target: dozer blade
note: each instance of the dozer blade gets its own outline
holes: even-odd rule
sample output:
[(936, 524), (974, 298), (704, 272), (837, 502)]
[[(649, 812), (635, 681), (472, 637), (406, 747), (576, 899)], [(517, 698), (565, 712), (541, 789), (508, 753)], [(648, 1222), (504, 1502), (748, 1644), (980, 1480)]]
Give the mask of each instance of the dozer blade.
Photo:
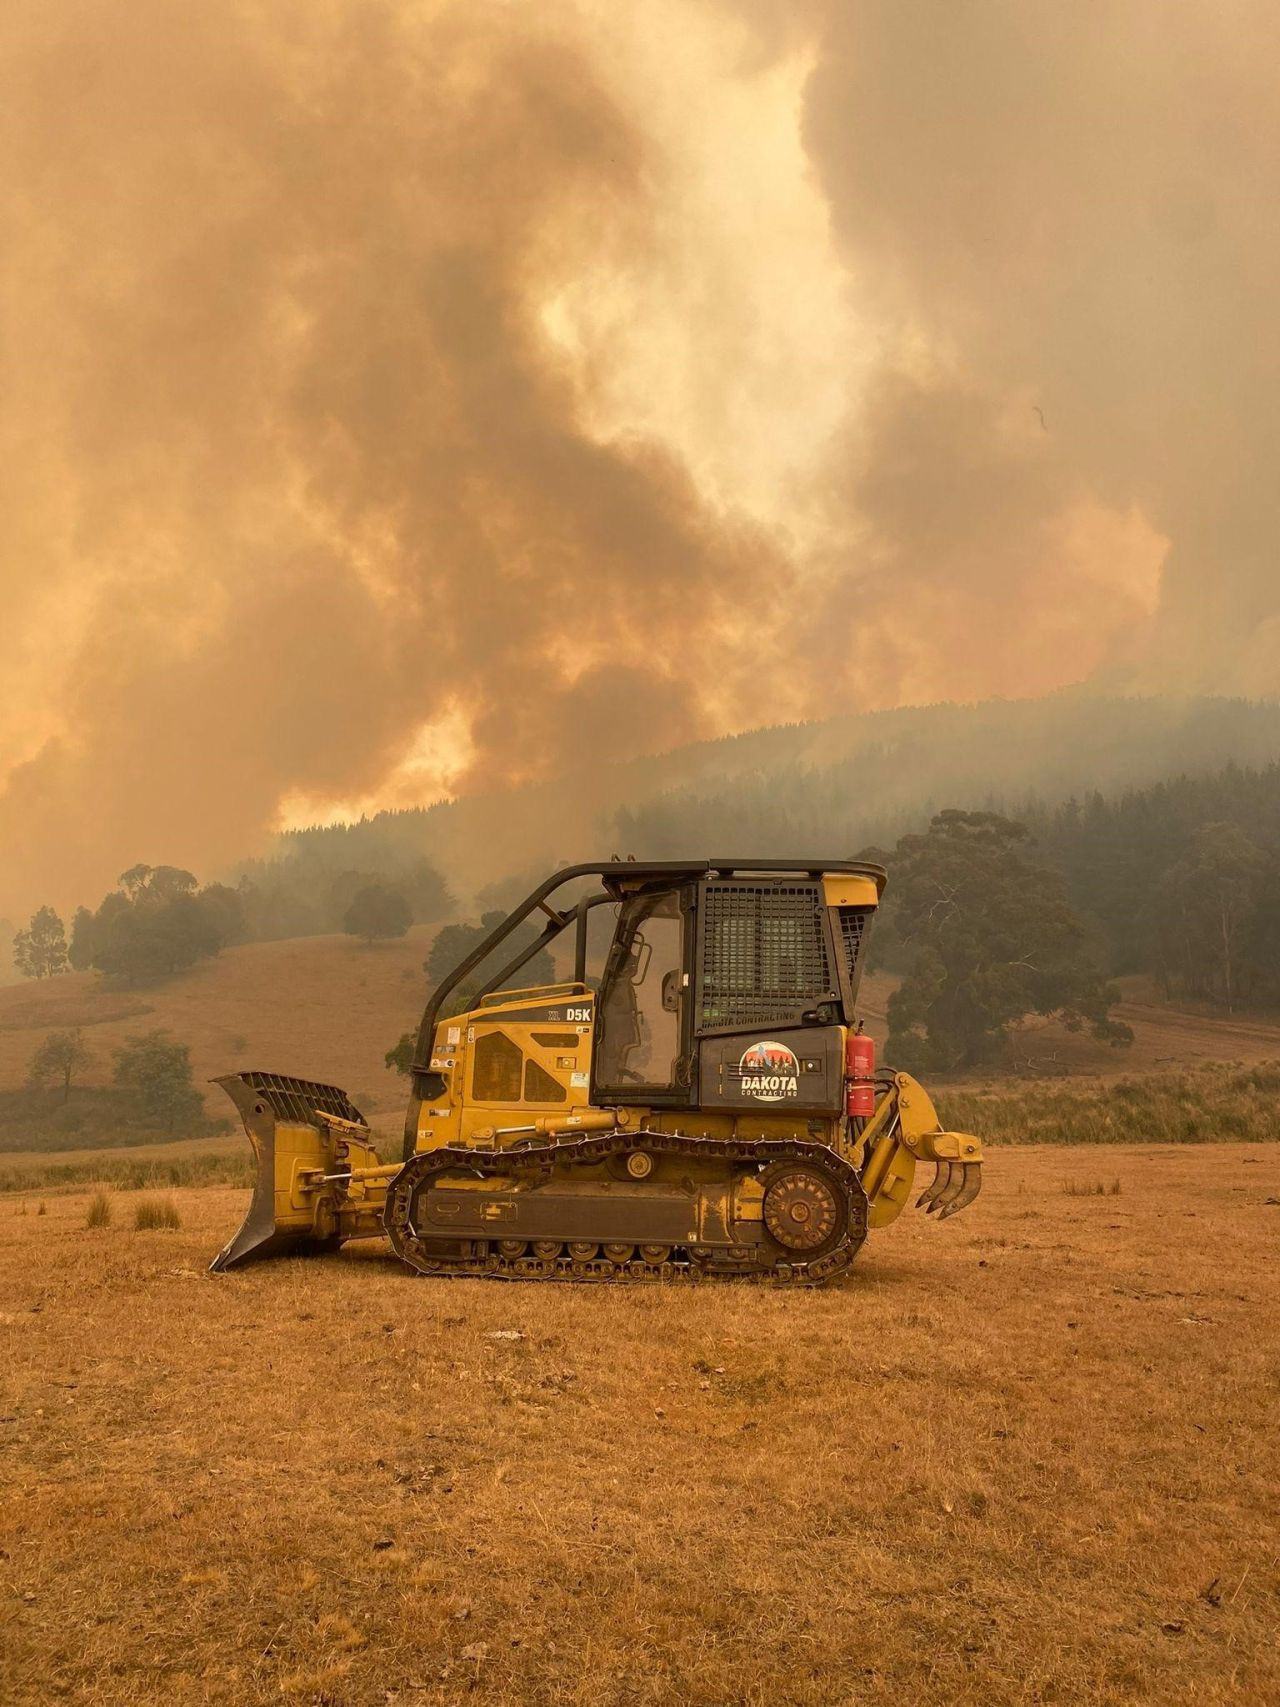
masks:
[(340, 1088), (274, 1074), (249, 1071), (216, 1079), (236, 1105), (258, 1161), (258, 1171), (250, 1206), (241, 1228), (212, 1261), (211, 1272), (224, 1272), (251, 1260), (284, 1254), (301, 1255), (336, 1249), (342, 1242), (333, 1211), (333, 1195), (312, 1184), (318, 1177), (339, 1171), (336, 1137), (322, 1115), (364, 1127), (361, 1115)]

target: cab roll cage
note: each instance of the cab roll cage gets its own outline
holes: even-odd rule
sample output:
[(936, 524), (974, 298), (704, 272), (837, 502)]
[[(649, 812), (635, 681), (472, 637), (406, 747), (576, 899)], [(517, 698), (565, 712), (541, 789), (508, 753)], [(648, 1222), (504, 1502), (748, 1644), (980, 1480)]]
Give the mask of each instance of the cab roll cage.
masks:
[[(652, 886), (665, 887), (712, 877), (729, 878), (739, 874), (820, 877), (827, 872), (869, 876), (883, 886), (884, 868), (866, 862), (783, 860), (636, 861), (615, 859), (608, 862), (579, 864), (562, 868), (539, 885), (492, 930), (477, 947), (452, 970), (429, 997), (418, 1031), (412, 1070), (415, 1076), (428, 1073), (437, 1016), (445, 1000), (470, 972), (483, 963), (530, 915), (540, 910), (548, 916), (541, 934), (488, 980), (477, 994), (477, 1000), (501, 987), (542, 949), (560, 936), (572, 924), (576, 926), (574, 979), (580, 983), (585, 980), (588, 913), (598, 905), (618, 901)], [(573, 907), (560, 912), (548, 900), (563, 885), (588, 877), (600, 877), (602, 890), (584, 895)]]

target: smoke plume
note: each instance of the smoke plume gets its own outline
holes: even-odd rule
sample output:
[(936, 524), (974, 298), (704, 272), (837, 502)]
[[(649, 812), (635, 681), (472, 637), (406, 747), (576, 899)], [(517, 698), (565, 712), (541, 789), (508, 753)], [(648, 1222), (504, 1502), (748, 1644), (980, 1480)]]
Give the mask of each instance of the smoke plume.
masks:
[(1036, 694), (1072, 681), (1277, 691), (1275, 290), (1277, 118), (1261, 4), (1172, 9), (1153, 0), (1109, 0), (1085, 29), (1014, 0), (698, 7), (693, 0), (510, 7), (497, 0), (216, 0), (198, 9), (152, 0), (13, 0), (0, 21), (0, 224), (5, 250), (0, 418), (0, 910), (89, 899), (140, 857), (213, 871), (279, 823), (523, 781), (763, 722), (952, 697)]
[[(1280, 109), (1274, 99), (1274, 15), (1257, 0), (1172, 8), (1153, 0), (1105, 0), (1083, 21), (1064, 9), (991, 0), (956, 7), (937, 0), (855, 0), (813, 10), (819, 57), (806, 94), (804, 131), (847, 262), (904, 358), (861, 422), (865, 448), (855, 509), (889, 521), (882, 535), (911, 586), (937, 578), (987, 614), (1037, 604), (1050, 648), (1064, 615), (1047, 559), (1031, 543), (1046, 526), (1080, 562), (1089, 617), (1105, 631), (1114, 599), (1149, 601), (1162, 566), (1152, 620), (1119, 626), (1099, 663), (1114, 679), (1156, 690), (1189, 686), (1270, 695), (1280, 690), (1280, 486), (1265, 470), (1280, 424), (1280, 331), (1272, 306), (1280, 279)], [(902, 485), (920, 474), (924, 502), (908, 505)], [(957, 561), (971, 540), (985, 563)], [(920, 349), (933, 369), (915, 377)]]

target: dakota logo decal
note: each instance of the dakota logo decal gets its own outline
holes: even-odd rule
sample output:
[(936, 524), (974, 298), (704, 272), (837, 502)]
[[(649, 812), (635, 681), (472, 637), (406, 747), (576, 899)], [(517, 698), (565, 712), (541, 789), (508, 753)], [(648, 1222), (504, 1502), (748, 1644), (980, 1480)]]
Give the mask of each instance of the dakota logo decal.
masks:
[(777, 1102), (798, 1096), (799, 1061), (793, 1051), (786, 1045), (776, 1041), (760, 1041), (750, 1046), (740, 1059), (739, 1066), (740, 1087), (743, 1093), (762, 1101)]

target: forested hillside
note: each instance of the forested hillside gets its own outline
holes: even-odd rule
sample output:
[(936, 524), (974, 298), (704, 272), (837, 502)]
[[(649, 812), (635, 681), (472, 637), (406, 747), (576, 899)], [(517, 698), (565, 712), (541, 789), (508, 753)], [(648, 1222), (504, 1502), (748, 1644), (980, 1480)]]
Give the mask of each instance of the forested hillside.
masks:
[[(578, 768), (570, 751), (556, 780), (457, 799), (419, 810), (385, 813), (353, 825), (322, 826), (281, 835), (265, 860), (232, 871), (285, 900), (296, 883), (306, 888), (307, 910), (317, 911), (321, 878), (352, 869), (371, 871), (393, 883), (423, 859), (438, 871), (466, 913), (506, 899), (493, 890), (514, 878), (534, 880), (554, 864), (616, 853), (655, 857), (841, 852), (871, 842), (888, 844), (944, 806), (997, 807), (1018, 818), (1036, 802), (1048, 805), (1098, 789), (1109, 795), (1170, 776), (1204, 774), (1230, 762), (1258, 768), (1280, 758), (1280, 702), (1218, 698), (1119, 698), (1067, 691), (1034, 700), (935, 705), (872, 713), (839, 713), (821, 721), (759, 729), (624, 763)], [(761, 683), (761, 717), (768, 717), (768, 681)]]
[[(1036, 701), (912, 709), (769, 734), (792, 738), (763, 745), (753, 769), (727, 769), (697, 787), (681, 788), (616, 812), (613, 822), (619, 843), (639, 856), (674, 857), (694, 846), (711, 852), (757, 850), (802, 856), (814, 849), (889, 843), (945, 807), (990, 808), (1023, 819), (1038, 809), (1094, 791), (1112, 794), (1181, 774), (1203, 774), (1229, 763), (1258, 767), (1280, 758), (1280, 704), (1225, 700), (1120, 699), (1063, 694)], [(754, 735), (721, 744), (736, 760)]]
[[(281, 833), (263, 854), (202, 878), (168, 865), (136, 864), (107, 896), (82, 897), (73, 917), (48, 913), (21, 924), (36, 952), (17, 956), (30, 977), (71, 965), (136, 980), (162, 977), (231, 945), (338, 932), (380, 937), (509, 905), (555, 865), (617, 854), (643, 857), (840, 855), (868, 845), (887, 847), (943, 809), (994, 810), (1034, 826), (1042, 849), (1069, 869), (1074, 904), (1097, 918), (1116, 969), (1157, 970), (1178, 988), (1202, 995), (1216, 988), (1196, 933), (1153, 937), (1150, 883), (1181, 857), (1196, 826), (1230, 820), (1263, 849), (1275, 843), (1274, 763), (1280, 762), (1280, 703), (1221, 699), (1113, 698), (1066, 692), (1040, 700), (930, 706), (762, 729), (628, 763), (572, 770), (557, 780), (339, 824)], [(1232, 999), (1265, 1000), (1263, 971), (1246, 969)], [(164, 849), (139, 848), (140, 860), (162, 857)]]
[(1159, 978), (1166, 992), (1216, 1001), (1229, 1008), (1280, 1004), (1280, 765), (1271, 764), (1256, 770), (1232, 765), (1204, 778), (1183, 776), (1108, 798), (1098, 792), (1025, 815), (1045, 859), (1063, 870), (1074, 906), (1098, 928), (1112, 973), (1147, 972)]
[[(1024, 832), (1022, 859), (1055, 871), (1098, 971), (1109, 978), (1140, 973), (1155, 979), (1166, 998), (1206, 1003), (1225, 1011), (1280, 1008), (1280, 763), (1253, 769), (1231, 765), (1205, 777), (1177, 777), (1109, 796), (1097, 791), (1051, 806), (1029, 801), (1011, 830)], [(921, 824), (887, 848), (874, 843), (855, 850), (888, 866), (891, 880), (872, 952), (874, 964), (904, 970), (918, 947), (906, 908), (911, 878), (925, 826)], [(991, 960), (991, 945), (1009, 922), (993, 915), (974, 959)], [(965, 813), (950, 808), (934, 819), (934, 835)], [(955, 903), (938, 883), (930, 908)]]

